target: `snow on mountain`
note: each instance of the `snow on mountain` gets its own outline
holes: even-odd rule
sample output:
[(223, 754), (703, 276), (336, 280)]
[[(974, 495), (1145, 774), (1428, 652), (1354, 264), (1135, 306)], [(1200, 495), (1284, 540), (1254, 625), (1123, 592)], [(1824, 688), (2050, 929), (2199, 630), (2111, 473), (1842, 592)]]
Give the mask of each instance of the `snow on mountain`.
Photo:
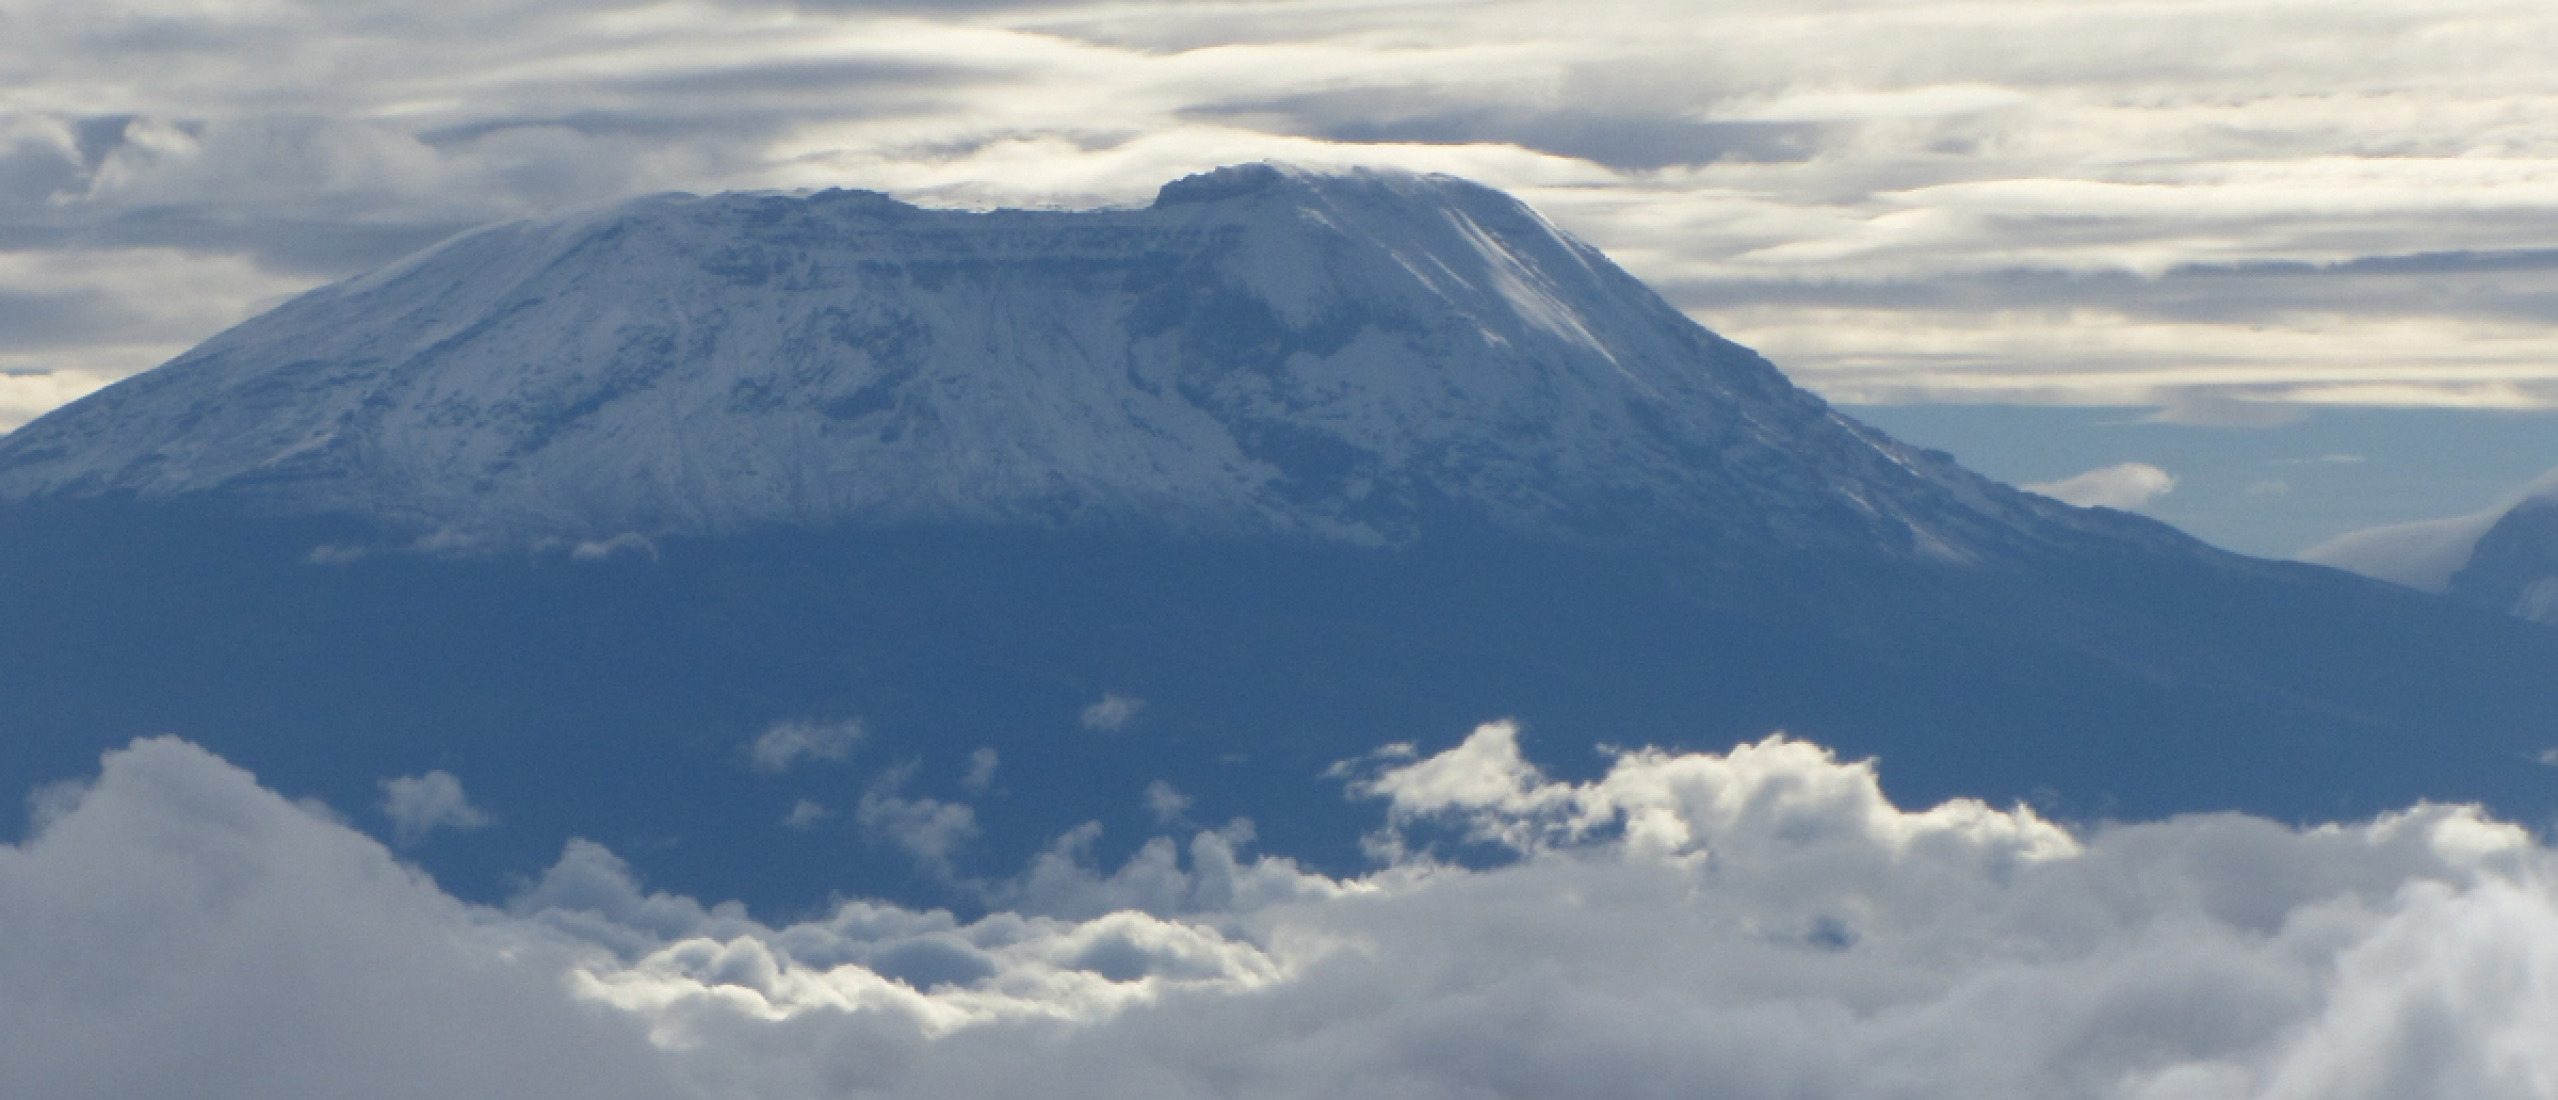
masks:
[(1070, 212), (925, 210), (872, 193), (664, 195), (469, 233), (368, 276), (318, 290), (0, 440), (0, 499), (131, 494), (147, 500), (221, 492), (275, 511), (351, 513), (412, 528), (514, 537), (717, 532), (766, 525), (964, 523), (1170, 526), (1210, 533), (1284, 533), (1367, 544), (1409, 542), (1440, 516), (1571, 537), (1671, 531), (1770, 549), (1837, 544), (1958, 561), (2102, 519), (1999, 487), (1834, 413), (1749, 351), (1711, 335), (1601, 256), (1504, 194), (1452, 178), (1365, 171), (1332, 176), (1257, 164), (1174, 181), (1148, 208)]

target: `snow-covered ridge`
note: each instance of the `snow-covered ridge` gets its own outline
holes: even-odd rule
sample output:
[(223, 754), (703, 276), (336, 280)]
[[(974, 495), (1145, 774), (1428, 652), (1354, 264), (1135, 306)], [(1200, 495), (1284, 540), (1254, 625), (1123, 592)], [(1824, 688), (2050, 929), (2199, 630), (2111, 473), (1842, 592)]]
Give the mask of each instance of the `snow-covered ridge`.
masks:
[(1143, 526), (1390, 543), (1418, 538), (1439, 516), (1583, 538), (1707, 531), (1720, 541), (1792, 547), (1835, 542), (1952, 561), (2084, 516), (1997, 487), (1835, 414), (1749, 352), (1706, 332), (1604, 258), (1506, 195), (1456, 179), (1367, 171), (1332, 175), (1254, 164), (1172, 182), (1150, 208), (1074, 212), (925, 210), (873, 193), (662, 195), (469, 233), (374, 273), (305, 296), (0, 440), (0, 499), (130, 493), (148, 499), (221, 491), (289, 511), (354, 513), (399, 525), (532, 537), (723, 531), (752, 526), (944, 522)]

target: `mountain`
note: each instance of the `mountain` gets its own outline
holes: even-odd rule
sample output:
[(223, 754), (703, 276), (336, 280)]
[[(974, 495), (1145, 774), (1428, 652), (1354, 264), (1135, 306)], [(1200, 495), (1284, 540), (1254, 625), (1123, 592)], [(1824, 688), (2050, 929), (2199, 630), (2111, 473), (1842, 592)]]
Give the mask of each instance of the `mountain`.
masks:
[(2475, 543), (2461, 568), (2450, 577), (2445, 590), (2451, 597), (2512, 614), (2533, 622), (2558, 626), (2558, 488), (2530, 496), (2501, 514)]
[(0, 500), (129, 494), (144, 501), (236, 494), (273, 513), (335, 514), (498, 543), (935, 522), (1298, 537), (1371, 545), (1411, 544), (1440, 512), (1513, 533), (1578, 541), (1687, 538), (1760, 555), (1815, 547), (1965, 561), (2094, 529), (2170, 545), (2165, 531), (2101, 520), (1994, 484), (1837, 415), (1756, 356), (1704, 331), (1599, 255), (1506, 196), (1459, 180), (1367, 172), (1325, 177), (1261, 164), (1178, 181), (1142, 211), (924, 211), (876, 194), (663, 196), (471, 234), (369, 276), (314, 292), (0, 443)]
[(2494, 506), (2477, 514), (2356, 531), (2304, 552), (2302, 558), (2545, 624), (2558, 625), (2558, 474), (2541, 478)]
[(86, 771), (97, 748), (143, 733), (180, 732), (379, 828), (386, 780), (448, 772), (496, 824), (421, 841), (415, 856), (466, 893), (493, 896), (579, 835), (600, 840), (687, 892), (791, 905), (826, 887), (925, 894), (1007, 867), (1090, 819), (1122, 850), (1155, 829), (1248, 816), (1279, 851), (1353, 863), (1364, 822), (1328, 766), (1393, 742), (1450, 743), (1482, 719), (1518, 716), (1565, 773), (1604, 766), (1604, 744), (1722, 747), (1780, 729), (1888, 762), (1896, 797), (2030, 798), (2065, 818), (2239, 808), (2294, 818), (2377, 812), (2421, 796), (2484, 800), (2534, 821), (2557, 806), (2533, 761), (2558, 738), (2558, 632), (2330, 570), (2229, 556), (2148, 520), (2017, 492), (1843, 417), (1505, 195), (1451, 178), (1241, 166), (1171, 183), (1143, 210), (927, 211), (875, 194), (660, 196), (476, 232), (281, 307), (0, 441), (0, 780), (15, 786)]

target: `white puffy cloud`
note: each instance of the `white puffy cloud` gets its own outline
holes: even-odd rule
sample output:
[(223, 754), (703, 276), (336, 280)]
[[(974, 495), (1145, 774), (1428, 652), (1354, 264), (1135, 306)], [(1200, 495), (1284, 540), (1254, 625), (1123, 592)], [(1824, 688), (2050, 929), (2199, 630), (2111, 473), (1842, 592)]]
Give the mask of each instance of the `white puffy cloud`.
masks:
[(1000, 764), (1000, 754), (992, 747), (981, 747), (971, 752), (969, 768), (961, 780), (961, 788), (971, 794), (983, 794), (991, 787)]
[(1112, 693), (1084, 708), (1080, 716), (1082, 725), (1087, 729), (1104, 732), (1115, 732), (1126, 726), (1145, 706), (1144, 699)]
[(381, 782), (384, 795), (380, 809), (393, 825), (395, 838), (404, 846), (417, 844), (434, 832), (445, 829), (468, 831), (487, 827), (493, 820), (486, 811), (472, 803), (456, 777), (438, 769), (419, 776), (394, 778)]
[(803, 762), (841, 763), (846, 760), (865, 735), (860, 721), (847, 719), (831, 721), (791, 720), (773, 723), (747, 746), (748, 761), (757, 770), (773, 774), (783, 773)]
[(0, 850), (0, 1071), (13, 1095), (76, 1098), (187, 1096), (215, 1100), (281, 1100), (351, 1095), (442, 1100), (458, 1096), (687, 1096), (657, 1065), (640, 1020), (597, 1011), (565, 990), (558, 975), (594, 951), (455, 902), (367, 838), (258, 788), (249, 776), (182, 742), (154, 739), (110, 755), (98, 780), (48, 816), (32, 839)]
[(890, 773), (864, 794), (856, 809), (856, 821), (871, 839), (899, 848), (924, 869), (946, 875), (951, 871), (951, 857), (980, 834), (974, 809), (969, 805), (926, 798), (905, 798), (897, 792), (911, 771), (901, 768)]
[[(0, 42), (0, 259), (68, 263), (101, 273), (98, 295), (0, 289), (0, 312), (66, 320), (1, 326), (0, 367), (129, 374), (297, 285), (351, 272), (474, 223), (662, 188), (862, 186), (939, 203), (1129, 203), (1173, 175), (1259, 157), (1451, 171), (1518, 191), (1713, 323), (1835, 398), (2151, 403), (2167, 407), (2334, 404), (2542, 407), (2558, 404), (2550, 289), (2558, 284), (2558, 145), (2543, 122), (2558, 99), (2558, 12), (2508, 0), (2382, 0), (2372, 3), (1843, 0), (1839, 3), (1487, 0), (1454, 21), (1436, 0), (939, 4), (747, 1), (411, 4), (13, 1)], [(228, 265), (251, 275), (186, 295), (165, 285)], [(20, 405), (64, 396), (17, 386)]]
[(2022, 488), (2080, 507), (2103, 507), (2129, 511), (2145, 507), (2173, 490), (2178, 480), (2174, 476), (2156, 466), (2136, 462), (2108, 466), (2052, 482), (2029, 484)]
[(1167, 781), (1158, 779), (1149, 783), (1142, 795), (1143, 804), (1160, 828), (1170, 828), (1184, 819), (1196, 800), (1181, 792)]
[(812, 800), (803, 798), (796, 801), (781, 821), (786, 828), (805, 831), (812, 828), (832, 815), (832, 811), (822, 804)]
[[(289, 804), (204, 752), (164, 739), (111, 755), (94, 785), (57, 792), (42, 830), (0, 860), (0, 1073), (33, 1096), (335, 1096), (1062, 1097), (1859, 1096), (2238, 1098), (2550, 1097), (2558, 1083), (2558, 860), (2521, 830), (2460, 807), (2421, 806), (2371, 822), (2300, 829), (2231, 814), (2112, 826), (2077, 836), (2026, 811), (1959, 802), (1911, 813), (1883, 798), (1873, 769), (1780, 736), (1721, 755), (1627, 752), (1599, 779), (1556, 782), (1520, 756), (1516, 731), (1498, 724), (1431, 758), (1381, 756), (1352, 768), (1355, 791), (1383, 809), (1389, 864), (1352, 879), (1240, 854), (1248, 829), (1158, 839), (1117, 870), (1091, 863), (1088, 831), (1063, 838), (973, 918), (861, 899), (787, 926), (641, 887), (626, 863), (582, 841), (502, 912), (456, 903), (359, 834)], [(1512, 858), (1448, 863), (1454, 848), (1486, 844)]]

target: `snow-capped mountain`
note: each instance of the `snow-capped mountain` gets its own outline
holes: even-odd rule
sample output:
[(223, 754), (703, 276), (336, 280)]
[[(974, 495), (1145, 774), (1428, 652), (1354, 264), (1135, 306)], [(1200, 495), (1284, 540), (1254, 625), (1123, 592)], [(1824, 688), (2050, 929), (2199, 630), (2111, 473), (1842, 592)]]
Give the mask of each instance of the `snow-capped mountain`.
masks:
[(376, 826), (387, 779), (446, 773), (495, 824), (415, 853), (443, 881), (484, 899), (592, 837), (684, 892), (807, 904), (806, 890), (925, 893), (975, 870), (1003, 874), (1060, 838), (1132, 843), (1168, 822), (1250, 818), (1280, 851), (1351, 865), (1367, 816), (1346, 808), (1331, 765), (1390, 743), (1446, 744), (1487, 718), (1521, 718), (1551, 758), (1602, 766), (1604, 744), (1722, 748), (1784, 729), (1859, 757), (1881, 753), (1905, 805), (1969, 794), (2085, 818), (2230, 808), (2322, 821), (2432, 798), (2482, 801), (2538, 821), (2558, 805), (2535, 760), (2558, 743), (2558, 631), (2326, 569), (2225, 555), (2150, 520), (2022, 494), (1840, 416), (1505, 195), (1453, 179), (1247, 166), (1173, 182), (1144, 210), (926, 211), (874, 194), (663, 196), (471, 233), (376, 273), (316, 291), (0, 441), (0, 788), (92, 773), (99, 749), (176, 732)]
[(1439, 513), (1566, 537), (1673, 532), (1738, 549), (1853, 548), (1956, 561), (2087, 522), (2083, 514), (1995, 485), (1835, 414), (1749, 351), (1709, 334), (1608, 261), (1508, 196), (1456, 179), (1375, 172), (1325, 176), (1261, 164), (1175, 181), (1147, 209), (1058, 212), (924, 210), (867, 192), (661, 196), (473, 233), (374, 274), (312, 293), (0, 441), (0, 496), (239, 494), (286, 512), (340, 512), (472, 534), (575, 537), (944, 521), (1288, 533), (1367, 544), (1411, 542)]

